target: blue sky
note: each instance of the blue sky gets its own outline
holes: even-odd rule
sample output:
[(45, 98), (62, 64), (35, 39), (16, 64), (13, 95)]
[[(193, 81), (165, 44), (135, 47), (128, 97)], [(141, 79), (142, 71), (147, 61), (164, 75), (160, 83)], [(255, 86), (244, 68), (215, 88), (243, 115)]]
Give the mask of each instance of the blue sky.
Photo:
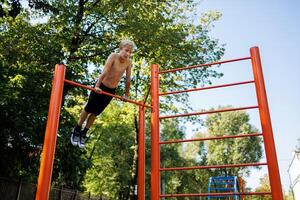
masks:
[[(275, 0), (247, 0), (203, 0), (199, 6), (197, 12), (199, 15), (210, 10), (217, 10), (223, 14), (220, 20), (214, 23), (215, 27), (211, 31), (210, 35), (226, 45), (226, 52), (222, 60), (250, 56), (249, 48), (257, 45), (260, 49), (266, 88), (271, 116), (282, 183), (285, 190), (289, 189), (290, 180), (287, 171), (292, 157), (292, 153), (295, 149), (298, 143), (297, 139), (300, 138), (300, 132), (298, 126), (300, 122), (300, 107), (299, 103), (300, 97), (300, 52), (299, 48), (300, 42), (300, 0), (294, 0), (283, 1)], [(219, 105), (249, 106), (257, 104), (254, 87), (253, 85), (248, 85), (235, 88), (222, 89), (218, 89), (214, 91), (204, 91), (191, 94), (191, 100), (196, 109), (213, 107)], [(253, 78), (250, 61), (244, 61), (232, 64), (224, 64), (217, 70), (221, 71), (225, 74), (223, 78), (212, 83), (216, 84), (252, 80)], [(247, 181), (252, 185), (258, 185), (259, 177), (267, 171), (265, 166), (261, 171), (253, 170), (252, 178)], [(250, 111), (251, 123), (260, 128), (258, 111)]]

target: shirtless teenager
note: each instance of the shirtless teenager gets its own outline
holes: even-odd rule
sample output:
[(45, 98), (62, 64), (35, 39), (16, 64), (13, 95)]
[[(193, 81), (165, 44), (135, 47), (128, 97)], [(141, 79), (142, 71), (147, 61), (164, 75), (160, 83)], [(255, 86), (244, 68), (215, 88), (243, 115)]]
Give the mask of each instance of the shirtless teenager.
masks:
[[(99, 91), (104, 91), (113, 94), (115, 94), (116, 89), (124, 72), (126, 71), (126, 81), (125, 94), (123, 97), (127, 99), (129, 95), (131, 71), (131, 62), (130, 57), (135, 45), (132, 41), (128, 40), (121, 40), (119, 48), (119, 53), (112, 53), (107, 59), (103, 71), (100, 75), (98, 80), (95, 85), (95, 89)], [(86, 134), (94, 122), (97, 116), (105, 109), (112, 99), (112, 97), (103, 94), (99, 94), (95, 92), (91, 91), (88, 101), (85, 107), (82, 111), (79, 119), (76, 126), (74, 128), (71, 137), (71, 142), (74, 146), (78, 145), (80, 148), (84, 148), (86, 139)], [(85, 127), (82, 131), (82, 124), (86, 121)]]

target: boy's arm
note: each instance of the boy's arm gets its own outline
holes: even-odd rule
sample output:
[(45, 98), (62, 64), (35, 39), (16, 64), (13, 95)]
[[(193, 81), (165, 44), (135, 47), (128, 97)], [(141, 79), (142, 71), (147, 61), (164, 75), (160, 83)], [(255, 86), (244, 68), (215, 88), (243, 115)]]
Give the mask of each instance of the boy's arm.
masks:
[(115, 54), (111, 54), (107, 59), (102, 73), (101, 73), (97, 82), (95, 86), (96, 89), (99, 90), (101, 89), (99, 88), (101, 84), (102, 81), (107, 74), (110, 69), (112, 66), (115, 59)]
[(130, 62), (130, 65), (127, 67), (126, 72), (126, 77), (125, 92), (125, 98), (128, 98), (130, 93), (131, 77), (131, 68), (132, 66)]

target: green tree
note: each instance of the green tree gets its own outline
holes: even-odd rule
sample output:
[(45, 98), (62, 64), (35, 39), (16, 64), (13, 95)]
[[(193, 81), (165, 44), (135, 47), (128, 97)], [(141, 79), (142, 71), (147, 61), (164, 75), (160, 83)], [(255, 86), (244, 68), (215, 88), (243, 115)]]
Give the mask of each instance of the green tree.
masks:
[[(82, 37), (81, 44), (85, 49), (89, 49), (89, 45), (95, 51), (83, 52), (79, 47), (76, 52), (72, 50), (77, 48), (72, 48), (66, 44), (66, 55), (71, 55), (67, 58), (71, 70), (74, 63), (86, 62), (86, 58), (98, 68), (100, 62), (102, 62), (109, 52), (117, 46), (116, 40), (124, 36), (130, 37), (136, 42), (138, 49), (134, 58), (133, 80), (132, 81), (134, 90), (133, 94), (133, 98), (143, 98), (149, 87), (149, 63), (159, 59), (162, 69), (179, 66), (207, 62), (218, 59), (223, 53), (224, 49), (218, 46), (216, 41), (209, 39), (208, 30), (203, 28), (202, 25), (195, 26), (182, 20), (179, 13), (185, 8), (186, 9), (192, 5), (185, 1), (186, 6), (176, 1), (171, 8), (168, 3), (155, 4), (143, 1), (136, 1), (133, 3), (116, 4), (115, 10), (105, 10), (106, 17), (103, 24), (107, 23), (105, 20), (110, 19), (110, 23), (114, 22), (116, 29), (112, 26), (108, 26), (112, 29), (97, 32), (99, 29), (90, 29), (91, 32), (89, 38), (84, 37), (84, 29), (80, 29), (79, 37)], [(198, 70), (193, 70), (189, 73), (179, 73), (162, 78), (162, 90), (188, 87), (193, 86), (197, 83), (208, 81), (208, 77), (217, 77), (221, 75), (206, 68)], [(170, 98), (166, 98), (166, 102), (162, 104), (162, 112), (169, 109), (174, 110), (171, 102), (179, 101), (184, 102), (188, 95), (178, 95), (171, 101)], [(107, 5), (95, 5), (95, 13), (90, 9), (87, 14), (93, 13), (92, 19), (96, 16), (102, 19), (98, 12), (103, 7), (107, 8), (111, 2), (107, 2)], [(148, 10), (153, 10), (154, 8), (158, 11), (153, 13), (148, 13), (146, 18), (143, 13)], [(216, 19), (216, 15), (213, 16), (208, 14), (206, 17), (211, 22)], [(94, 40), (96, 38), (107, 38), (104, 41)], [(86, 23), (85, 18), (83, 18), (82, 23)], [(170, 12), (171, 9), (179, 12)], [(94, 26), (100, 21), (96, 20)], [(119, 13), (114, 13), (116, 9)], [(108, 51), (107, 47), (112, 47)], [(176, 59), (180, 56), (181, 60)], [(113, 30), (117, 32), (108, 32)], [(107, 37), (98, 34), (103, 34)]]
[(9, 16), (15, 18), (19, 13), (20, 15), (21, 9), (21, 4), (19, 0), (1, 0), (0, 3), (0, 18), (6, 17)]
[(136, 146), (135, 141), (134, 117), (134, 112), (137, 110), (131, 105), (122, 106), (116, 102), (108, 106), (109, 111), (105, 111), (97, 121), (97, 125), (93, 128), (93, 132), (91, 141), (89, 144), (87, 149), (91, 156), (92, 165), (85, 176), (84, 185), (92, 194), (102, 195), (110, 199), (128, 199), (130, 194), (130, 187), (132, 184), (132, 170), (133, 157)]
[[(267, 174), (265, 175), (261, 178), (260, 179), (260, 186), (255, 189), (255, 192), (262, 192), (271, 191), (271, 189), (268, 175)], [(273, 198), (269, 195), (267, 196), (256, 197), (257, 199), (270, 200)]]
[[(242, 138), (219, 140), (197, 141), (188, 143), (183, 151), (184, 156), (189, 159), (194, 161), (196, 166), (218, 165), (248, 163), (257, 162), (262, 158), (262, 149), (261, 145), (262, 141), (259, 137), (246, 137)], [(201, 138), (223, 136), (242, 134), (256, 133), (258, 131), (254, 126), (249, 123), (250, 117), (245, 111), (236, 111), (234, 112), (218, 113), (209, 115), (204, 122), (204, 128), (207, 131), (202, 131), (194, 134), (193, 138)], [(208, 182), (210, 176), (238, 176), (243, 177), (249, 175), (249, 169), (244, 167), (238, 168), (211, 169), (207, 170), (194, 170), (194, 175), (198, 181), (198, 185), (194, 185), (195, 189), (201, 190), (203, 192), (207, 191)]]
[[(10, 17), (4, 18), (0, 18), (0, 47), (0, 63), (1, 79), (0, 83), (1, 91), (0, 106), (2, 111), (0, 115), (1, 121), (1, 147), (0, 151), (3, 156), (1, 160), (1, 176), (9, 176), (17, 178), (27, 178), (31, 181), (35, 179), (36, 168), (39, 160), (37, 158), (40, 152), (48, 106), (51, 83), (51, 75), (52, 67), (61, 56), (55, 49), (61, 49), (60, 45), (54, 41), (52, 37), (43, 33), (49, 29), (45, 26), (32, 26), (28, 21), (26, 13), (18, 16), (14, 19)], [(49, 41), (52, 41), (50, 45)]]
[[(253, 191), (258, 192), (270, 192), (271, 190), (269, 178), (268, 174), (266, 174), (260, 178), (260, 185)], [(273, 196), (267, 195), (264, 196), (254, 196), (246, 198), (246, 199), (263, 200), (271, 200)], [(283, 190), (284, 194), (284, 199), (287, 200), (294, 200), (293, 195), (291, 191), (285, 192)]]
[[(238, 138), (221, 140), (211, 140), (207, 142), (207, 164), (210, 165), (237, 164), (244, 163), (254, 163), (259, 161), (262, 157), (262, 139), (259, 137), (246, 137), (242, 138)], [(258, 131), (254, 126), (249, 123), (250, 117), (246, 112), (242, 111), (231, 112), (219, 113), (213, 114), (207, 117), (205, 124), (207, 128), (207, 136), (211, 137), (216, 136), (236, 135), (241, 134), (257, 133)], [(241, 167), (237, 168), (225, 168), (211, 171), (214, 172), (218, 175), (225, 175), (223, 176), (232, 175), (241, 176), (241, 177), (249, 175), (249, 167)]]
[[(214, 61), (220, 59), (224, 51), (223, 46), (219, 45), (218, 41), (209, 37), (209, 25), (220, 17), (220, 13), (209, 13), (203, 16), (200, 24), (194, 25), (187, 15), (193, 8), (195, 2), (183, 0), (153, 2), (145, 1), (57, 1), (41, 1), (30, 1), (30, 12), (24, 11), (15, 17), (5, 16), (0, 18), (0, 22), (1, 98), (1, 128), (0, 133), (2, 138), (0, 147), (1, 155), (5, 155), (1, 161), (2, 170), (1, 175), (17, 178), (21, 177), (34, 182), (36, 181), (40, 153), (42, 145), (49, 100), (53, 67), (56, 63), (64, 61), (67, 66), (66, 78), (89, 85), (98, 74), (107, 56), (116, 49), (119, 40), (124, 37), (129, 37), (135, 41), (138, 48), (133, 58), (134, 64), (132, 84), (132, 97), (136, 99), (143, 99), (149, 88), (149, 64), (156, 62), (161, 65), (161, 69), (173, 68)], [(70, 131), (79, 114), (78, 104), (86, 97), (87, 91), (66, 86), (61, 117), (53, 175), (53, 184), (81, 189), (86, 170), (93, 166), (93, 156), (98, 156), (93, 148), (82, 151), (71, 147), (69, 143)], [(209, 68), (203, 68), (161, 77), (162, 91), (193, 87), (199, 84), (209, 83), (209, 78), (222, 76)], [(134, 167), (134, 151), (130, 151), (132, 156), (125, 160), (120, 159), (120, 166), (124, 166), (125, 176), (133, 179)], [(168, 96), (162, 103), (162, 112), (179, 110), (174, 108), (172, 102), (177, 101), (186, 102), (187, 95), (177, 95), (172, 100)], [(128, 194), (128, 179), (115, 189), (121, 194)], [(31, 19), (47, 15), (48, 21), (44, 23), (32, 24)], [(136, 131), (135, 120), (131, 120), (130, 132)], [(95, 131), (101, 134), (102, 126), (96, 124)], [(110, 151), (121, 152), (120, 145), (118, 149), (111, 147)], [(96, 68), (95, 73), (90, 73), (88, 69), (92, 67)], [(91, 144), (96, 142), (98, 138), (91, 138)], [(127, 171), (128, 161), (131, 168)], [(111, 157), (116, 161), (117, 157)], [(121, 89), (118, 94), (122, 93)]]
[(287, 200), (294, 200), (293, 192), (290, 190), (288, 192), (284, 194), (284, 199)]
[[(203, 184), (207, 185), (207, 182), (202, 181), (207, 179), (207, 174), (199, 174), (192, 170), (181, 170), (179, 171), (162, 171), (161, 176), (162, 192), (166, 194), (178, 194), (193, 193), (197, 193), (201, 192)], [(184, 150), (184, 146), (180, 143), (176, 144), (166, 144), (161, 146), (161, 168), (183, 167), (194, 166), (200, 163), (202, 161), (197, 162), (190, 157)], [(178, 119), (166, 120), (162, 123), (161, 136), (161, 140), (164, 141), (176, 140), (183, 139), (185, 135), (185, 131), (184, 127), (179, 125), (180, 124)]]
[[(194, 141), (186, 144), (186, 146), (183, 150), (181, 154), (186, 158), (190, 160), (190, 165), (188, 166), (206, 166), (208, 157), (207, 152), (207, 146), (205, 142), (203, 141)], [(192, 185), (190, 190), (185, 193), (206, 193), (208, 188), (209, 176), (210, 178), (211, 174), (208, 170), (190, 170), (190, 173), (192, 173), (194, 181), (193, 185)], [(199, 138), (204, 138), (208, 136), (204, 133), (198, 132), (193, 135), (192, 139)]]

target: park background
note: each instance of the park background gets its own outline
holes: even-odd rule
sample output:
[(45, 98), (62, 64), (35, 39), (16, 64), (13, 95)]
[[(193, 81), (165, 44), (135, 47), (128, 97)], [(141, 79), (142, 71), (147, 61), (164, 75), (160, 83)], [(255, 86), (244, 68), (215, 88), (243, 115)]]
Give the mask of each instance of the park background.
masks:
[[(286, 192), (289, 190), (289, 180), (287, 172), (288, 166), (292, 157), (292, 152), (296, 148), (298, 136), (296, 125), (299, 120), (299, 105), (297, 101), (299, 97), (299, 81), (298, 77), (299, 71), (297, 60), (299, 53), (297, 48), (299, 31), (298, 21), (299, 15), (297, 11), (299, 4), (296, 0), (285, 3), (278, 1), (221, 1), (207, 0), (205, 1), (197, 1), (199, 4), (191, 10), (197, 14), (193, 18), (195, 24), (199, 24), (198, 18), (205, 12), (212, 10), (222, 14), (221, 18), (209, 25), (209, 30), (208, 34), (219, 41), (218, 45), (225, 44), (225, 54), (220, 60), (249, 56), (249, 47), (260, 46), (261, 55), (275, 139), (280, 168), (282, 183)], [(79, 184), (82, 178), (81, 172), (88, 168), (89, 163), (82, 157), (84, 152), (70, 148), (68, 141), (68, 132), (81, 108), (75, 102), (84, 105), (84, 98), (79, 97), (82, 91), (72, 91), (77, 96), (73, 99), (68, 97), (70, 101), (63, 113), (63, 120), (69, 117), (70, 121), (63, 121), (58, 140), (58, 156), (56, 162), (60, 164), (55, 166), (54, 185), (66, 184), (75, 188), (82, 190), (81, 185), (67, 181), (79, 179)], [(219, 90), (215, 92), (197, 92), (191, 95), (190, 100), (194, 109), (207, 109), (221, 105), (232, 105), (236, 106), (251, 105), (256, 103), (253, 87), (240, 87), (234, 90)], [(15, 122), (28, 125), (28, 133), (38, 133), (39, 143), (43, 132), (47, 107), (47, 93), (41, 93), (50, 88), (49, 70), (46, 74), (41, 73), (41, 80), (35, 78), (30, 80), (36, 81), (37, 87), (39, 81), (49, 81), (33, 92), (41, 95), (40, 98), (44, 100), (39, 102), (43, 111), (32, 117), (34, 121), (22, 121), (21, 115), (17, 116)], [(235, 81), (250, 80), (252, 75), (249, 63), (243, 62), (236, 64), (227, 64), (213, 69), (224, 73), (224, 77), (213, 80), (213, 84), (224, 83)], [(95, 61), (101, 64), (96, 66), (95, 75), (82, 77), (86, 69), (90, 72), (92, 64), (83, 62), (74, 65), (69, 63), (69, 68), (75, 73), (67, 75), (89, 84), (99, 73), (98, 67), (103, 63), (104, 55), (100, 59)], [(17, 33), (16, 38), (27, 38), (23, 40), (14, 40), (37, 46), (34, 39), (40, 32), (32, 32), (32, 37), (26, 33), (30, 28), (22, 30), (24, 34), (16, 26), (16, 32), (12, 32), (12, 36)], [(19, 176), (28, 181), (34, 182), (36, 177), (31, 175), (36, 171), (36, 158), (34, 162), (29, 161), (24, 171), (19, 170)], [(46, 52), (44, 58), (54, 65), (61, 56), (51, 57), (56, 54), (55, 50), (47, 48), (52, 46), (48, 44), (43, 47)], [(252, 176), (256, 179), (247, 179), (249, 185), (253, 188), (259, 185), (259, 178), (265, 175), (266, 171), (252, 170)], [(22, 63), (26, 52), (20, 52), (14, 55), (19, 61), (16, 66), (26, 66), (33, 66), (32, 73), (39, 72), (33, 63), (28, 62)], [(23, 80), (22, 68), (16, 70), (20, 74), (12, 80), (15, 91), (23, 87), (22, 82)], [(21, 50), (25, 46), (10, 45), (11, 49), (4, 45), (2, 55), (7, 56), (5, 50)], [(112, 109), (112, 117), (108, 113), (102, 118), (117, 117), (119, 111), (118, 102)], [(251, 123), (260, 128), (257, 112), (251, 112)], [(30, 21), (34, 24), (47, 23), (49, 18), (41, 16)], [(54, 48), (60, 48), (59, 42), (65, 42), (59, 37), (52, 40)], [(29, 96), (25, 96), (28, 106), (32, 105), (33, 114), (36, 106)], [(187, 137), (191, 137), (194, 133), (193, 126), (188, 124), (187, 131)], [(149, 45), (138, 40), (138, 54), (143, 49), (147, 51), (143, 45)], [(134, 127), (124, 125), (122, 120), (121, 133), (125, 130), (130, 130)], [(132, 139), (133, 131), (123, 137), (124, 142)], [(63, 156), (68, 156), (69, 165), (63, 166)], [(105, 120), (98, 120), (98, 127), (102, 127)], [(115, 39), (113, 46), (109, 43), (105, 46), (110, 48), (117, 44)], [(154, 54), (155, 58), (149, 62), (155, 62), (160, 57)], [(7, 99), (13, 102), (16, 93)], [(33, 136), (33, 146), (39, 148)], [(210, 61), (216, 60), (219, 55), (215, 55)], [(174, 59), (171, 67), (176, 66), (176, 59)], [(26, 1), (22, 1), (24, 7), (28, 8)], [(5, 131), (7, 124), (0, 124)], [(149, 38), (145, 38), (145, 41), (155, 42)], [(34, 152), (28, 151), (30, 155), (38, 155)], [(140, 31), (137, 27), (132, 33)], [(130, 114), (126, 105), (124, 110)], [(51, 72), (54, 66), (48, 66)], [(76, 160), (80, 156), (83, 162)], [(26, 90), (24, 86), (25, 95), (29, 95)], [(217, 46), (212, 46), (215, 48), (222, 52)], [(18, 112), (23, 113), (20, 106)], [(70, 37), (66, 33), (63, 37)], [(111, 123), (116, 127), (118, 123)], [(31, 127), (37, 128), (34, 132)], [(4, 39), (2, 44), (7, 44)], [(6, 93), (0, 93), (5, 97)], [(65, 171), (69, 168), (69, 174)], [(112, 136), (111, 140), (117, 139)], [(58, 19), (59, 24), (63, 22)], [(106, 142), (104, 140), (99, 146)], [(128, 18), (128, 23), (132, 24)], [(140, 25), (140, 29), (145, 28)], [(69, 29), (64, 29), (68, 33)], [(84, 66), (84, 70), (79, 68)], [(29, 141), (25, 139), (25, 144)]]

